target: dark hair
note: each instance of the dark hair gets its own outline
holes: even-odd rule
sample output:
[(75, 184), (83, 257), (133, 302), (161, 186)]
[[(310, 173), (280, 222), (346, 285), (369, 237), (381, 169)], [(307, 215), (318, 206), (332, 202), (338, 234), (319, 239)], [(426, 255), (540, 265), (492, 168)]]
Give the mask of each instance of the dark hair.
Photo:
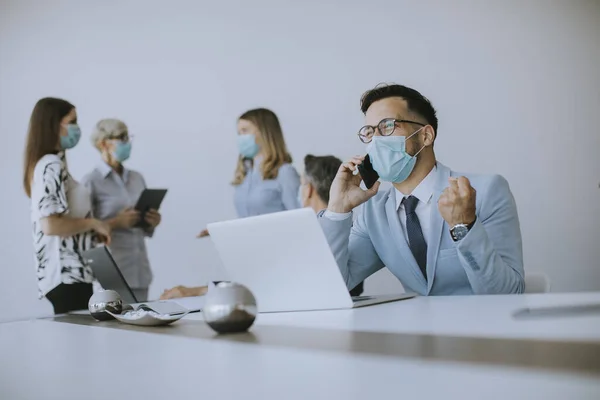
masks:
[(309, 180), (311, 184), (315, 187), (317, 194), (325, 203), (329, 203), (329, 194), (331, 185), (342, 162), (341, 160), (334, 156), (316, 156), (308, 154), (304, 159), (305, 169), (305, 175)]
[(42, 157), (48, 154), (55, 153), (59, 142), (61, 121), (67, 115), (75, 108), (72, 104), (64, 100), (56, 98), (42, 98), (36, 104), (31, 114), (24, 156), (24, 175), (23, 182), (25, 193), (31, 198), (31, 183), (35, 166)]
[(406, 100), (409, 111), (425, 119), (433, 128), (437, 138), (438, 124), (438, 120), (436, 115), (436, 111), (431, 103), (427, 98), (417, 91), (411, 88), (401, 85), (393, 84), (391, 85), (380, 85), (364, 93), (360, 100), (362, 113), (366, 113), (369, 107), (375, 102), (386, 98), (395, 97), (400, 97)]

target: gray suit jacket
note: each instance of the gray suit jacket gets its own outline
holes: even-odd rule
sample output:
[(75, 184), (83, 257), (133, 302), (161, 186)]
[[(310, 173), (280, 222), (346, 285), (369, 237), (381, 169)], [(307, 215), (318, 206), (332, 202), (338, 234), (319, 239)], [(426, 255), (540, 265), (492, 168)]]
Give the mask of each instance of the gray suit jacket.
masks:
[[(354, 222), (349, 218), (339, 221), (332, 220), (319, 213), (319, 220), (347, 285), (349, 289), (385, 266), (400, 280), (406, 290), (423, 295), (444, 295), (522, 293), (524, 289), (524, 274), (521, 236), (516, 204), (507, 181), (499, 175), (458, 174), (439, 163), (431, 213), (432, 236), (428, 237), (427, 272), (428, 280), (424, 279), (403, 234), (396, 208), (395, 189), (380, 193), (359, 207)], [(448, 177), (461, 175), (467, 177), (476, 191), (477, 221), (467, 235), (460, 242), (453, 242), (450, 233), (450, 228), (441, 216), (437, 207), (437, 202), (442, 192), (448, 185)]]

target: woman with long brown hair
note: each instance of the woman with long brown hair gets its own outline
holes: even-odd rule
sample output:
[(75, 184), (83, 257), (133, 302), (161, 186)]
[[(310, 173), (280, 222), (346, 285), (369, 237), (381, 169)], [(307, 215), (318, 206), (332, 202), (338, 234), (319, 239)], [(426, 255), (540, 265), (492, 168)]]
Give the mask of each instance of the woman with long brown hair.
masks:
[(43, 98), (37, 102), (31, 115), (24, 159), (24, 189), (31, 202), (31, 217), (34, 247), (34, 259), (36, 266), (40, 299), (45, 297), (52, 303), (55, 314), (87, 308), (88, 301), (93, 292), (93, 273), (81, 254), (92, 247), (96, 239), (106, 242), (110, 242), (110, 227), (105, 223), (92, 217), (92, 210), (89, 192), (70, 175), (66, 165), (65, 151), (77, 145), (81, 136), (75, 107), (65, 100), (54, 98)]
[[(292, 165), (292, 159), (287, 149), (279, 120), (273, 112), (267, 109), (261, 108), (247, 111), (239, 117), (237, 125), (239, 155), (232, 185), (235, 187), (234, 202), (238, 217), (242, 218), (293, 209), (301, 207), (298, 196), (300, 185), (300, 176)], [(163, 292), (161, 299), (203, 295), (208, 290), (206, 286), (194, 287), (178, 286)], [(197, 237), (209, 236), (209, 232), (205, 228)]]

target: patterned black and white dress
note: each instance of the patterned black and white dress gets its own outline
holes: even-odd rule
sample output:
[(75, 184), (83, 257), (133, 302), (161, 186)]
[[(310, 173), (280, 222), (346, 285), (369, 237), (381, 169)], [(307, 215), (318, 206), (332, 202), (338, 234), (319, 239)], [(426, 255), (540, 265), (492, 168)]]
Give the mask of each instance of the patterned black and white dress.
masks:
[(92, 216), (92, 209), (90, 195), (86, 188), (73, 179), (68, 172), (63, 151), (57, 154), (48, 154), (41, 158), (35, 166), (31, 190), (31, 216), (34, 245), (34, 258), (37, 274), (39, 293), (40, 298), (62, 283), (66, 284), (81, 283), (93, 283), (94, 278), (91, 268), (87, 265), (82, 257), (82, 252), (91, 249), (94, 244), (93, 232), (87, 232), (68, 237), (63, 237), (46, 235), (42, 232), (40, 220), (45, 217), (58, 214), (63, 214), (73, 218), (87, 218)]

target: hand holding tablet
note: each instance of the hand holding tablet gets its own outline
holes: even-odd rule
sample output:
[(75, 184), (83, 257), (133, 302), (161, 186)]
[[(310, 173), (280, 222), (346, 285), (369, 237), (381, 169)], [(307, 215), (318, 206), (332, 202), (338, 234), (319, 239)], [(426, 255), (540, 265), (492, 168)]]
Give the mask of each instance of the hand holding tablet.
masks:
[[(147, 220), (147, 215), (151, 221), (156, 218), (160, 219), (160, 216), (155, 216), (167, 192), (167, 189), (145, 189), (140, 196), (135, 207), (135, 208), (140, 214), (139, 222), (135, 226), (135, 227), (147, 229), (152, 226)], [(150, 211), (154, 209), (154, 212)]]

